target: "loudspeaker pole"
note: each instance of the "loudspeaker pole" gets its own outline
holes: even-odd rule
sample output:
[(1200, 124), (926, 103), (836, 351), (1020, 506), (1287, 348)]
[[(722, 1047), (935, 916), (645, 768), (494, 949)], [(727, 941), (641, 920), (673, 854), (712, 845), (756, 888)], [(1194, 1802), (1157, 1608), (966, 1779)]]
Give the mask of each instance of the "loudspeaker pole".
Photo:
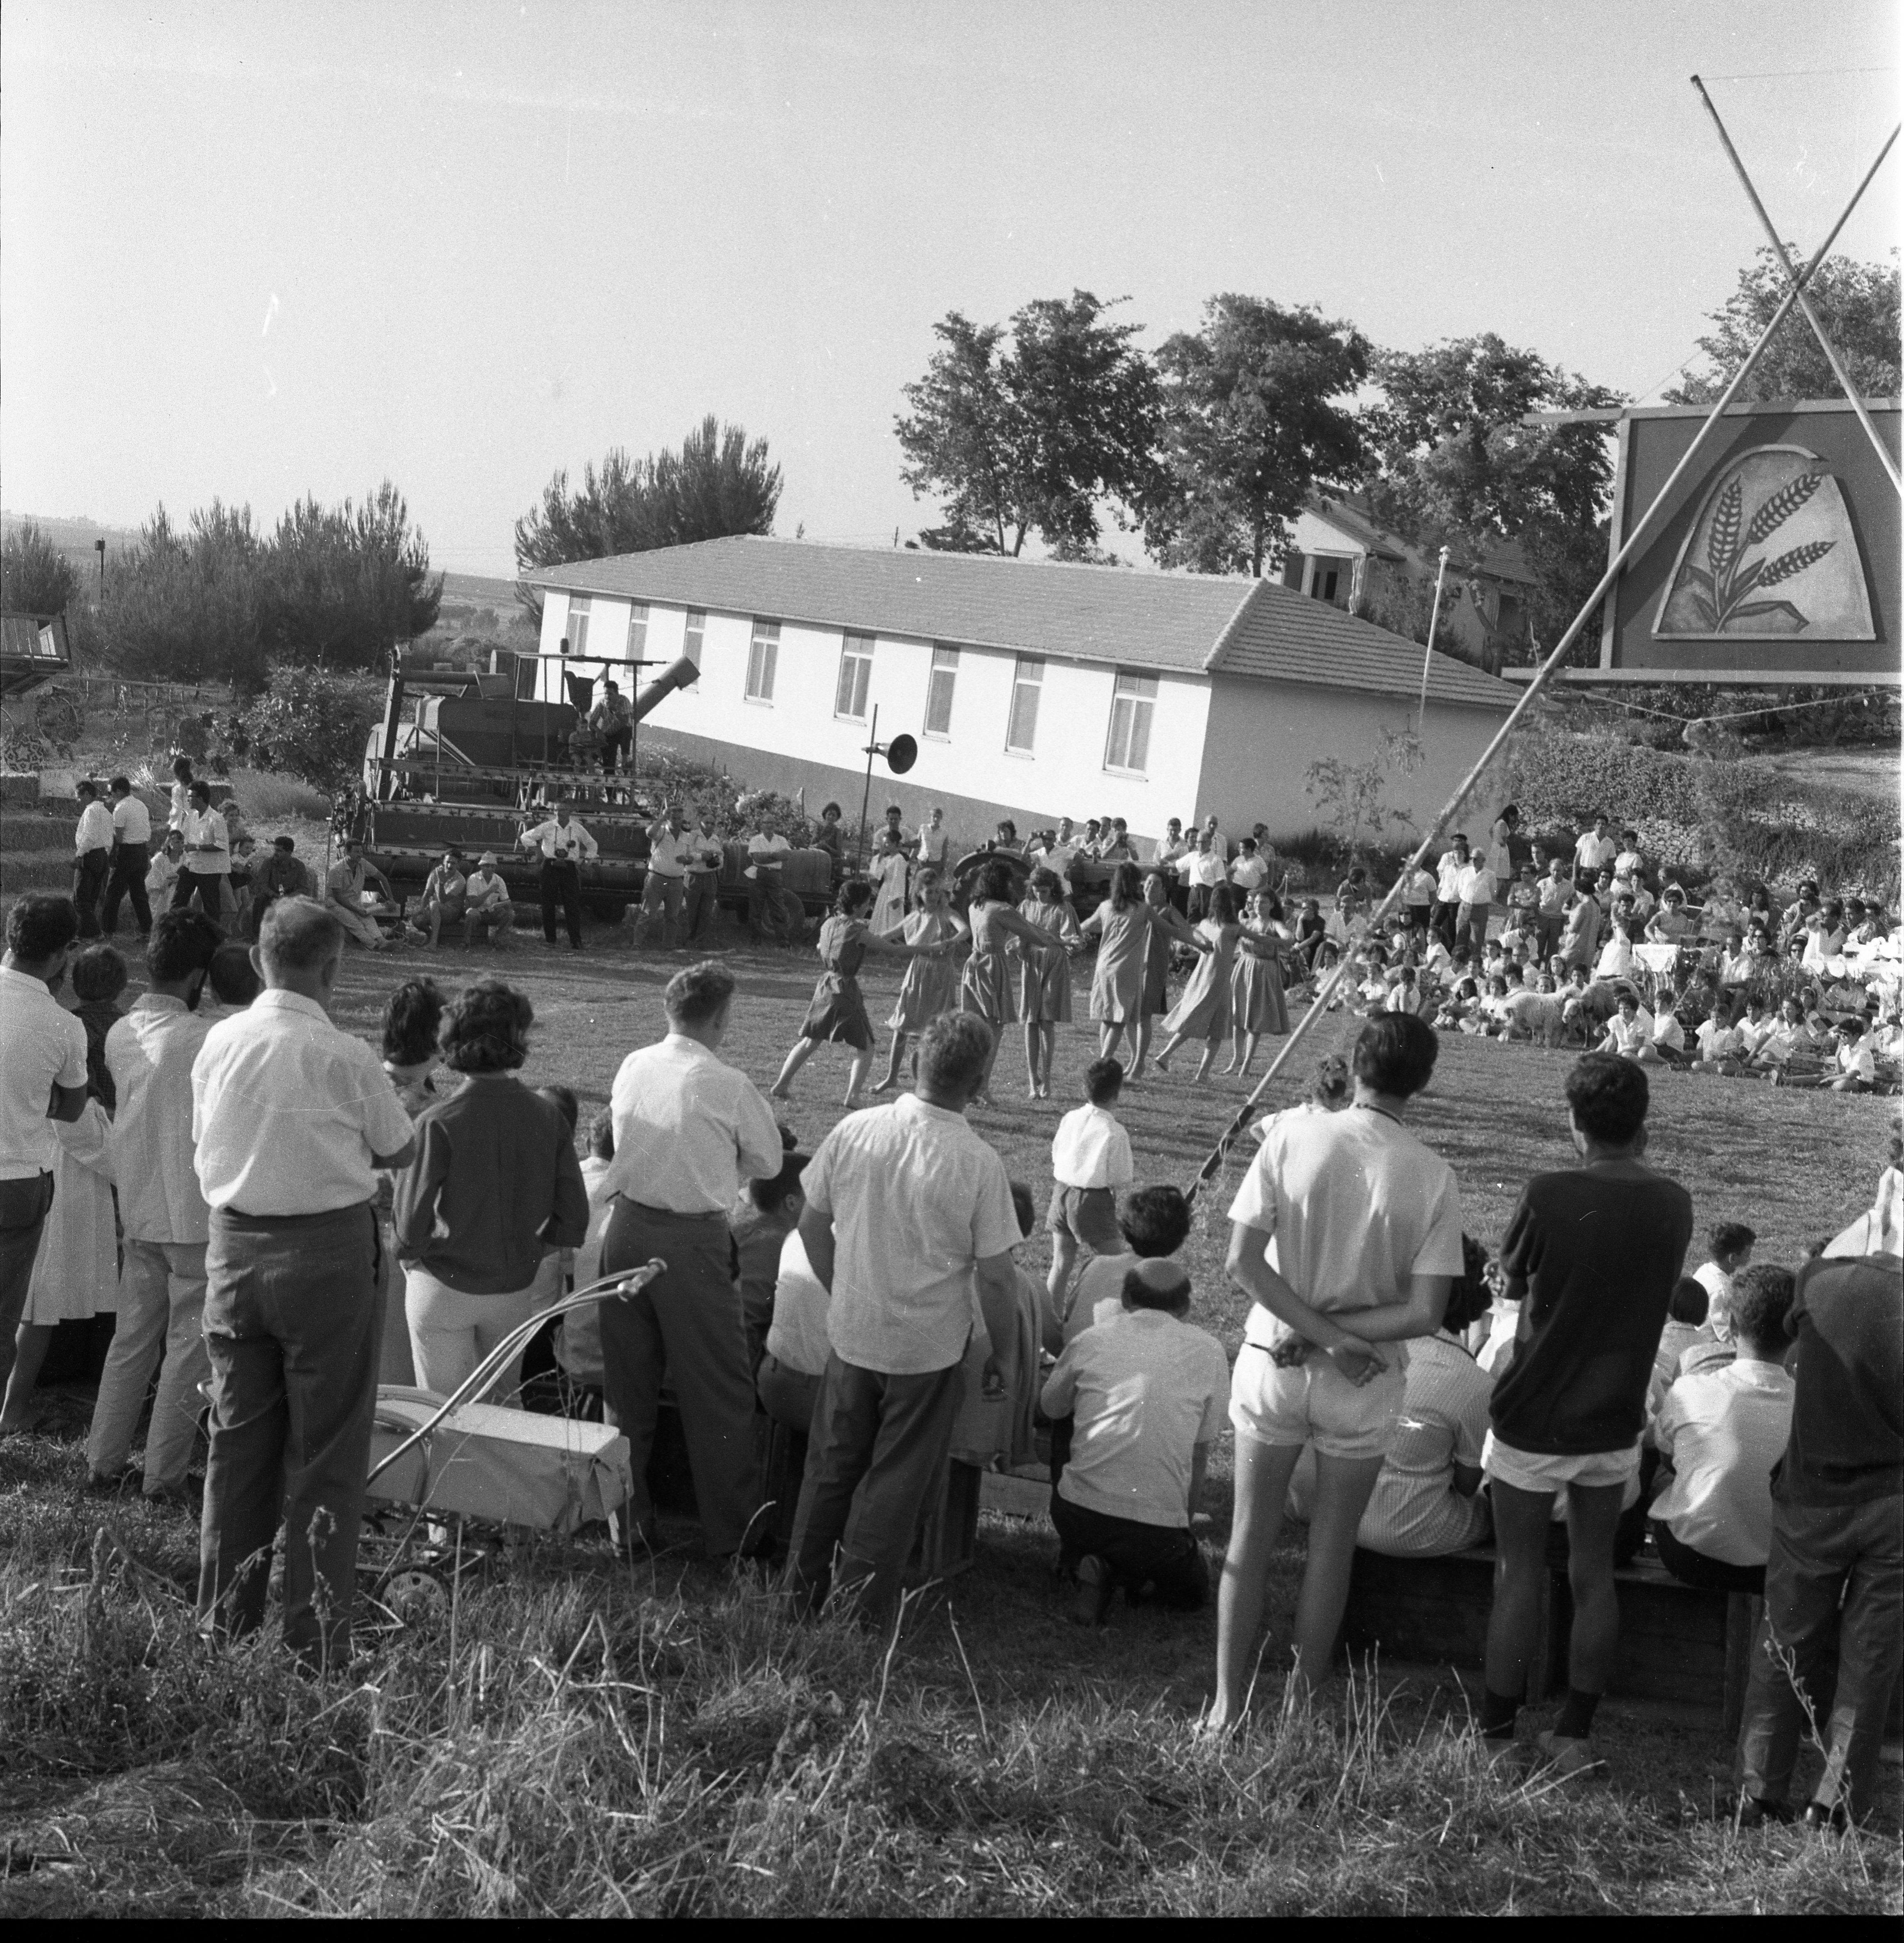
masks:
[(874, 757), (881, 752), (877, 736), (878, 708), (875, 704), (872, 711), (869, 742), (866, 747), (866, 766), (861, 813), (857, 846), (856, 872), (863, 873), (865, 867), (867, 821), (869, 807), (870, 778)]

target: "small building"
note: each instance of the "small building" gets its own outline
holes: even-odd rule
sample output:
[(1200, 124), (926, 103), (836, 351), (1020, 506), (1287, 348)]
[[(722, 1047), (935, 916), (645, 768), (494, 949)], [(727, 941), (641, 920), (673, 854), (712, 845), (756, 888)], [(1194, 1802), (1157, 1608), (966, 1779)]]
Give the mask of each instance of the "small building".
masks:
[[(1376, 622), (1395, 621), (1409, 607), (1417, 608), (1424, 637), (1438, 563), (1438, 551), (1408, 542), (1379, 524), (1357, 497), (1313, 497), (1293, 523), (1281, 574), (1283, 584), (1311, 597)], [(1458, 548), (1451, 554), (1436, 638), (1452, 643), (1461, 657), (1498, 672), (1508, 650), (1523, 651), (1531, 646), (1530, 593), (1537, 582), (1518, 543), (1503, 539), (1471, 553)]]
[[(874, 710), (882, 743), (903, 732), (918, 738), (918, 764), (901, 780), (875, 766), (872, 815), (892, 801), (912, 819), (941, 804), (956, 835), (977, 840), (1007, 815), (1025, 831), (1059, 818), (1124, 817), (1133, 836), (1160, 836), (1169, 819), (1216, 817), (1232, 836), (1261, 821), (1282, 839), (1323, 823), (1309, 779), (1319, 760), (1362, 766), (1384, 758), (1384, 735), (1414, 728), (1424, 668), (1420, 646), (1272, 582), (737, 537), (564, 565), (528, 576), (544, 595), (541, 650), (664, 665), (685, 654), (702, 674), (641, 724), (640, 737), (725, 769), (744, 786), (803, 793), (810, 812), (835, 799), (857, 821)], [(1459, 660), (1432, 656), (1420, 766), (1390, 776), (1384, 805), (1424, 824), (1445, 802), (1516, 699), (1510, 686)], [(564, 670), (544, 658), (540, 694), (559, 699)]]

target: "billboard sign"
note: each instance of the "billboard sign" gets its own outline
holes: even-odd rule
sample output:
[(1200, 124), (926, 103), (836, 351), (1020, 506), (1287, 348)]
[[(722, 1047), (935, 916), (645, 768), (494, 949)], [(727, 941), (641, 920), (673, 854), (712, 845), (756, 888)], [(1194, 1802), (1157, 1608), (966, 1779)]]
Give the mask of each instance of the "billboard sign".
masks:
[[(1848, 403), (1821, 401), (1736, 406), (1726, 413), (1694, 472), (1682, 480), (1618, 581), (1605, 609), (1599, 679), (1619, 681), (1702, 680), (1721, 683), (1855, 684), (1897, 680), (1900, 666), (1900, 499)], [(1701, 407), (1630, 410), (1620, 417), (1611, 545), (1614, 552), (1688, 448), (1707, 415)], [(1868, 403), (1872, 419), (1895, 458), (1899, 450), (1901, 413), (1895, 401)]]

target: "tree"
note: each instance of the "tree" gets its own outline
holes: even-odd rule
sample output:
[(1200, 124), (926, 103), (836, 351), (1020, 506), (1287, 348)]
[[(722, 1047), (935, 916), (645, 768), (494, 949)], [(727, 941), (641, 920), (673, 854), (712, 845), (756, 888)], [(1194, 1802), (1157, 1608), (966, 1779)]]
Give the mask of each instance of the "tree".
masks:
[[(553, 474), (538, 505), (516, 522), (515, 545), (519, 575), (554, 566), (737, 534), (770, 535), (782, 487), (781, 468), (769, 462), (766, 440), (748, 440), (743, 428), (719, 422), (711, 413), (684, 439), (679, 452), (664, 451), (636, 461), (618, 447), (609, 452), (599, 471), (587, 464), (579, 487), (572, 490), (566, 469)], [(518, 598), (539, 625), (541, 597), (523, 581), (518, 581)]]
[(1154, 492), (1160, 402), (1155, 370), (1134, 339), (1142, 327), (1103, 321), (1111, 304), (1077, 289), (1069, 299), (1038, 299), (1019, 308), (1006, 326), (977, 326), (955, 311), (933, 327), (940, 343), (923, 378), (903, 388), (910, 413), (895, 420), (905, 480), (915, 494), (940, 500), (946, 523), (921, 533), (921, 544), (933, 550), (1020, 554), (1028, 538), (1036, 537), (1061, 559), (1099, 559), (1100, 508), (1114, 502), (1120, 525)]
[(361, 778), (368, 736), (377, 714), (362, 683), (308, 666), (274, 670), (266, 689), (226, 726), (232, 753), (256, 768), (299, 776), (332, 794), (340, 793)]
[(51, 615), (64, 612), (78, 592), (78, 570), (34, 522), (28, 519), (7, 536), (0, 547), (0, 603), (12, 612)]
[(1288, 526), (1316, 486), (1342, 482), (1360, 471), (1363, 453), (1360, 427), (1353, 412), (1332, 401), (1351, 395), (1366, 377), (1371, 347), (1349, 324), (1325, 319), (1314, 306), (1284, 307), (1265, 299), (1225, 293), (1206, 303), (1201, 330), (1172, 336), (1157, 354), (1164, 384), (1164, 482), (1145, 511), (1145, 540), (1161, 563), (1213, 572), (1244, 571), (1258, 577), (1282, 559)]
[(1605, 410), (1621, 404), (1623, 394), (1581, 379), (1490, 333), (1445, 342), (1418, 353), (1381, 351), (1372, 369), (1383, 396), (1363, 418), (1373, 464), (1362, 488), (1376, 519), (1427, 549), (1449, 545), (1458, 560), (1478, 565), (1491, 544), (1517, 539), (1537, 579), (1530, 616), (1536, 639), (1555, 640), (1573, 619), (1605, 564), (1605, 517), (1612, 464), (1602, 425), (1528, 425), (1522, 420), (1535, 411)]
[(126, 674), (141, 679), (188, 682), (224, 680), (247, 693), (261, 689), (265, 680), (266, 652), (259, 620), (259, 582), (262, 546), (247, 508), (228, 509), (216, 500), (209, 509), (195, 512), (183, 532), (173, 525), (161, 505), (110, 576), (100, 619), (108, 658)]
[[(1895, 250), (1890, 264), (1865, 263), (1838, 256), (1825, 259), (1807, 286), (1807, 293), (1861, 396), (1895, 398), (1904, 381), (1899, 358), (1899, 274)], [(1697, 341), (1706, 365), (1663, 394), (1669, 403), (1692, 405), (1714, 402), (1763, 332), (1789, 287), (1789, 278), (1772, 249), (1764, 246), (1740, 274), (1738, 287), (1722, 307), (1707, 315), (1715, 329)], [(1747, 379), (1740, 397), (1751, 402), (1838, 398), (1842, 391), (1807, 320), (1795, 305)]]

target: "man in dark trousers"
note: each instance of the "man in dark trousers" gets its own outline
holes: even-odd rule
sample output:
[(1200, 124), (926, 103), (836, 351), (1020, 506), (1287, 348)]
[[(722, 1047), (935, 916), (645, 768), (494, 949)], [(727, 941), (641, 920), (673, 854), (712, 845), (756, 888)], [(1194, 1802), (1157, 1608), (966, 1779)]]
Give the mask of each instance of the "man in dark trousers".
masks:
[(524, 830), (519, 840), (521, 846), (540, 854), (540, 904), (544, 941), (551, 946), (556, 944), (556, 907), (562, 909), (572, 950), (581, 950), (579, 863), (596, 857), (599, 846), (573, 813), (566, 798), (557, 800), (553, 816)]
[(102, 921), (103, 933), (109, 938), (115, 931), (121, 898), (129, 898), (140, 938), (149, 936), (153, 920), (145, 881), (150, 861), (150, 815), (143, 801), (133, 793), (128, 777), (120, 775), (112, 778), (109, 785), (114, 834)]

